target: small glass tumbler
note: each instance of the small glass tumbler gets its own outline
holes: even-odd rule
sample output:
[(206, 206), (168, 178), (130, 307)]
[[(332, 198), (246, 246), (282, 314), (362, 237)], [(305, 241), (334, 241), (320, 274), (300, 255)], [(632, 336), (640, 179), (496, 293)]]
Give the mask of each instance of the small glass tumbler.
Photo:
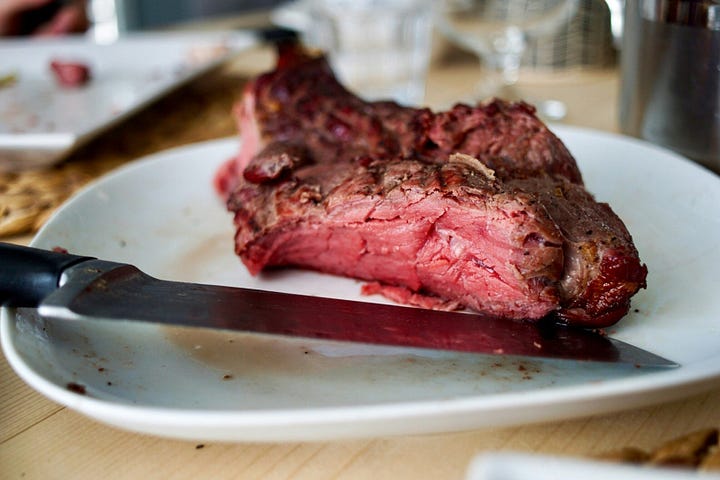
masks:
[(345, 86), (367, 100), (393, 100), (406, 105), (418, 105), (422, 103), (425, 95), (425, 84), (430, 57), (433, 27), (433, 8), (431, 2), (424, 0), (312, 0), (310, 4), (310, 24), (305, 32), (306, 40), (309, 44), (326, 52), (335, 71)]

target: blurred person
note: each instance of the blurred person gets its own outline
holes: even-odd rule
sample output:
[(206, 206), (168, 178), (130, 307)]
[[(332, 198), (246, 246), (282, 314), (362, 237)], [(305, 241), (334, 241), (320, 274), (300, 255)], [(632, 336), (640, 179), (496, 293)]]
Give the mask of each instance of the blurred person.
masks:
[(84, 0), (69, 1), (55, 0), (0, 0), (0, 36), (44, 35), (49, 36), (84, 32), (89, 26)]

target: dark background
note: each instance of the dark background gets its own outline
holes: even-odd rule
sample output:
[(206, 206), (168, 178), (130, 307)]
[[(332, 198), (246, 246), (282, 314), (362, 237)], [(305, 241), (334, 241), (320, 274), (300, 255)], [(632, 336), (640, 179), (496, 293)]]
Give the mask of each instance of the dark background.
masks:
[(266, 10), (283, 3), (283, 0), (123, 0), (117, 3), (122, 6), (124, 27), (128, 30), (142, 30), (180, 23), (191, 20), (222, 18), (223, 16), (254, 11)]

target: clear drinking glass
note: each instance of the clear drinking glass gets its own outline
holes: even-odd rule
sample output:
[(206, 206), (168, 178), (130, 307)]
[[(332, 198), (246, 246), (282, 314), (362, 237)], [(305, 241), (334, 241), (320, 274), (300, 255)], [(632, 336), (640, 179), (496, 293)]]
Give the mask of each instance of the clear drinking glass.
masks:
[(343, 83), (355, 92), (369, 100), (393, 99), (403, 104), (414, 105), (422, 103), (425, 91), (425, 82), (430, 55), (433, 26), (433, 10), (431, 0), (309, 0), (310, 18), (304, 34), (308, 43), (327, 52), (331, 63)]
[(552, 35), (575, 15), (578, 7), (578, 0), (445, 0), (438, 13), (437, 24), (439, 31), (456, 44), (473, 52), (479, 57), (485, 70), (484, 74), (477, 86), (477, 95), (480, 99), (494, 96), (514, 99), (513, 86), (518, 80), (522, 57), (528, 40)]
[(117, 41), (122, 32), (125, 28), (125, 0), (87, 0), (86, 6), (91, 25), (88, 33), (95, 42), (103, 44)]

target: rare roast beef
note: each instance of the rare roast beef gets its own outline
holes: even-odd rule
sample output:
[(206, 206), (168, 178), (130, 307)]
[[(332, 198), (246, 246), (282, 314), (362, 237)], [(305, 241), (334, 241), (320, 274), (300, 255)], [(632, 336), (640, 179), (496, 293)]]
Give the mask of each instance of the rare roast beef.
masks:
[(397, 301), (432, 308), (468, 308), (497, 317), (536, 320), (552, 315), (570, 324), (595, 327), (611, 325), (628, 312), (631, 297), (645, 285), (646, 269), (624, 224), (605, 203), (598, 203), (584, 188), (581, 173), (566, 146), (537, 118), (531, 105), (494, 100), (478, 106), (458, 105), (446, 112), (404, 107), (392, 102), (366, 102), (345, 89), (335, 77), (324, 57), (309, 54), (295, 44), (281, 48), (277, 68), (251, 81), (235, 109), (242, 137), (242, 149), (216, 173), (216, 186), (234, 215), (236, 252), (253, 275), (272, 267), (300, 267), (366, 280), (365, 293), (381, 293)]

